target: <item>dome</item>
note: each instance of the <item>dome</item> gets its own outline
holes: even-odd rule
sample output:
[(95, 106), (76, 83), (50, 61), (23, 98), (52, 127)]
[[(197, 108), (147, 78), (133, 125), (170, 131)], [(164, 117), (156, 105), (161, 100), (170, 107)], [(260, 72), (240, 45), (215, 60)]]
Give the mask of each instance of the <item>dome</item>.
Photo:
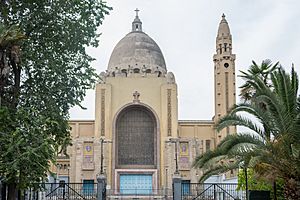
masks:
[(148, 70), (152, 72), (157, 71), (165, 73), (167, 71), (165, 61), (162, 52), (159, 47), (154, 40), (142, 31), (142, 24), (137, 15), (132, 24), (132, 32), (128, 33), (125, 37), (121, 39), (115, 47), (111, 55), (108, 66), (108, 72), (117, 71), (128, 70), (140, 71), (140, 72)]
[(140, 68), (144, 67), (149, 68), (154, 68), (158, 67), (166, 71), (166, 66), (164, 58), (162, 53), (159, 47), (153, 39), (143, 32), (138, 31), (136, 32), (132, 32), (128, 34), (122, 39), (120, 41), (115, 47), (111, 55), (108, 66), (108, 70), (114, 70), (117, 68), (128, 68), (130, 65), (133, 69)]

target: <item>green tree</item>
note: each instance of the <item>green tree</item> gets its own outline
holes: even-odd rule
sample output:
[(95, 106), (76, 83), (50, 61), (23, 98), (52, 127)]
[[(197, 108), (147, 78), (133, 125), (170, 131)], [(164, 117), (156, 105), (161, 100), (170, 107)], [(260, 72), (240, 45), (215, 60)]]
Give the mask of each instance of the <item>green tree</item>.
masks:
[(278, 179), (283, 179), (285, 187), (285, 194), (287, 199), (300, 199), (300, 146), (299, 142), (300, 136), (300, 102), (298, 96), (298, 78), (294, 68), (289, 76), (280, 66), (269, 73), (266, 79), (256, 74), (247, 73), (243, 73), (243, 77), (254, 95), (246, 102), (236, 105), (227, 116), (223, 117), (218, 123), (217, 128), (218, 131), (228, 126), (236, 125), (248, 128), (249, 132), (238, 133), (228, 136), (222, 140), (215, 150), (206, 153), (198, 157), (195, 161), (194, 166), (204, 169), (204, 175), (201, 180), (205, 179), (211, 175), (225, 172), (229, 169), (238, 168), (241, 164), (254, 170), (256, 174), (272, 183)]
[(284, 200), (283, 183), (282, 179), (279, 179), (275, 182), (277, 182), (277, 189), (274, 191), (273, 189), (273, 185), (268, 181), (263, 179), (256, 175), (253, 169), (247, 169), (247, 184), (245, 175), (244, 170), (239, 170), (238, 175), (238, 190), (246, 190), (246, 183), (248, 186), (248, 190), (256, 190), (271, 191), (271, 198), (274, 199), (275, 199), (274, 193), (275, 191), (276, 193), (276, 199), (279, 200)]
[(17, 189), (23, 189), (30, 186), (35, 182), (45, 181), (50, 161), (55, 162), (55, 157), (61, 147), (70, 144), (70, 136), (68, 122), (70, 108), (81, 103), (84, 97), (86, 90), (92, 88), (98, 78), (95, 71), (89, 64), (94, 60), (86, 52), (86, 47), (90, 46), (97, 47), (99, 35), (96, 30), (101, 24), (104, 18), (111, 8), (104, 2), (100, 0), (75, 1), (55, 0), (51, 1), (47, 0), (36, 1), (32, 0), (5, 0), (0, 2), (0, 106), (0, 174), (9, 188), (9, 199), (15, 199)]

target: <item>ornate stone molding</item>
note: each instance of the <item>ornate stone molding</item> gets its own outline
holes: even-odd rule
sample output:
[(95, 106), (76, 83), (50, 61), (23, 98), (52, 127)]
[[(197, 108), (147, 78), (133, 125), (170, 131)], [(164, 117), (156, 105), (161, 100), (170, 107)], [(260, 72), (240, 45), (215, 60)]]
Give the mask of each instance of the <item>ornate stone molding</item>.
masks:
[(168, 72), (166, 78), (167, 76), (167, 83), (169, 84), (173, 84), (177, 81), (175, 81), (175, 77), (173, 73), (172, 72)]
[[(143, 77), (151, 76), (152, 77), (167, 77), (167, 72), (166, 70), (161, 68), (161, 67), (150, 66), (142, 65), (128, 65), (128, 67), (123, 66), (121, 67), (115, 67), (114, 69), (110, 69), (105, 72), (101, 72), (100, 75), (100, 83), (105, 83), (106, 79), (106, 77), (130, 77), (134, 75), (139, 75)], [(172, 76), (173, 77), (174, 77), (173, 73)]]
[(167, 89), (167, 135), (170, 136), (171, 136), (172, 132), (172, 113), (171, 109), (172, 111), (171, 96), (172, 94), (171, 89)]
[(101, 131), (101, 136), (105, 136), (105, 89), (101, 89), (101, 128), (100, 133)]
[(136, 90), (133, 94), (133, 102), (136, 103), (140, 103), (139, 96), (140, 98), (140, 93), (137, 91)]

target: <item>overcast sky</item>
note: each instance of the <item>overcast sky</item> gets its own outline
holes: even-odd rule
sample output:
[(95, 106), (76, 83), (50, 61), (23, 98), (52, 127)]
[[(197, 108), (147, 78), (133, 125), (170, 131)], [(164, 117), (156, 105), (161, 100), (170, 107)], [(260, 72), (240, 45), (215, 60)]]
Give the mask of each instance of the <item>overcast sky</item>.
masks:
[[(274, 62), (279, 61), (289, 72), (293, 62), (297, 72), (300, 73), (300, 0), (294, 0), (188, 0), (184, 1), (180, 0), (107, 0), (108, 4), (114, 8), (106, 18), (99, 30), (102, 34), (100, 38), (100, 44), (98, 48), (89, 48), (88, 53), (97, 59), (92, 64), (99, 73), (106, 70), (111, 53), (116, 44), (131, 30), (131, 24), (135, 15), (135, 7), (140, 9), (139, 15), (143, 25), (143, 31), (155, 40), (162, 50), (168, 70), (174, 72), (178, 88), (179, 112), (179, 119), (211, 119), (214, 114), (213, 71), (213, 55), (215, 51), (215, 38), (222, 13), (225, 13), (233, 39), (233, 51), (236, 55), (236, 64), (237, 76), (239, 70), (246, 70), (254, 59), (258, 64), (264, 59), (270, 59)], [(95, 99), (94, 91), (89, 91), (82, 105), (88, 109), (86, 111), (76, 107), (71, 110), (71, 119), (94, 119)], [(237, 87), (243, 82), (237, 77)]]

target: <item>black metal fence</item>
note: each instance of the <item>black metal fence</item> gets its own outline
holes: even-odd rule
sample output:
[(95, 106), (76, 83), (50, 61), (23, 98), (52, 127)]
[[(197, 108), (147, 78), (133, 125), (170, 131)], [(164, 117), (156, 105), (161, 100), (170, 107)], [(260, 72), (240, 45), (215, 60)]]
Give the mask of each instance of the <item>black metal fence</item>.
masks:
[(148, 199), (150, 200), (155, 199), (159, 200), (160, 199), (169, 200), (173, 199), (173, 196), (172, 189), (111, 189), (107, 190), (107, 195), (106, 199), (138, 199), (142, 198), (144, 200)]
[[(87, 184), (83, 183), (66, 183), (63, 182), (59, 183), (48, 183), (36, 184), (35, 187), (40, 189), (34, 189), (32, 188), (27, 190), (22, 196), (22, 198), (17, 198), (23, 200), (97, 200), (97, 183), (91, 183)], [(155, 200), (153, 199), (160, 200), (173, 200), (173, 194), (172, 189), (168, 189), (150, 189), (149, 190), (145, 189), (110, 189), (106, 190), (106, 200), (125, 199), (132, 199)]]
[[(85, 199), (92, 200), (97, 200), (97, 183), (66, 183), (62, 182), (60, 183), (46, 183), (35, 185), (40, 189), (28, 189), (23, 196), (22, 200), (67, 200), (65, 199), (80, 200)], [(237, 184), (229, 183), (217, 183), (206, 183), (202, 184), (198, 183), (181, 183), (181, 199), (184, 200), (246, 200), (246, 191), (237, 190)], [(168, 189), (163, 189), (156, 190), (152, 189), (148, 190), (142, 189), (110, 189), (106, 190), (106, 199), (150, 199), (160, 199), (169, 200), (173, 199), (173, 193), (172, 189)]]
[(38, 200), (42, 199), (49, 200), (57, 200), (72, 199), (76, 200), (85, 199), (96, 199), (97, 191), (97, 184), (95, 183), (84, 184), (82, 183), (67, 183), (61, 182), (63, 183), (44, 183), (40, 185), (38, 190), (34, 189), (30, 189), (25, 192), (24, 199), (27, 200)]
[(246, 200), (246, 193), (245, 191), (237, 190), (237, 184), (231, 183), (183, 183), (182, 186), (182, 199), (185, 200)]

